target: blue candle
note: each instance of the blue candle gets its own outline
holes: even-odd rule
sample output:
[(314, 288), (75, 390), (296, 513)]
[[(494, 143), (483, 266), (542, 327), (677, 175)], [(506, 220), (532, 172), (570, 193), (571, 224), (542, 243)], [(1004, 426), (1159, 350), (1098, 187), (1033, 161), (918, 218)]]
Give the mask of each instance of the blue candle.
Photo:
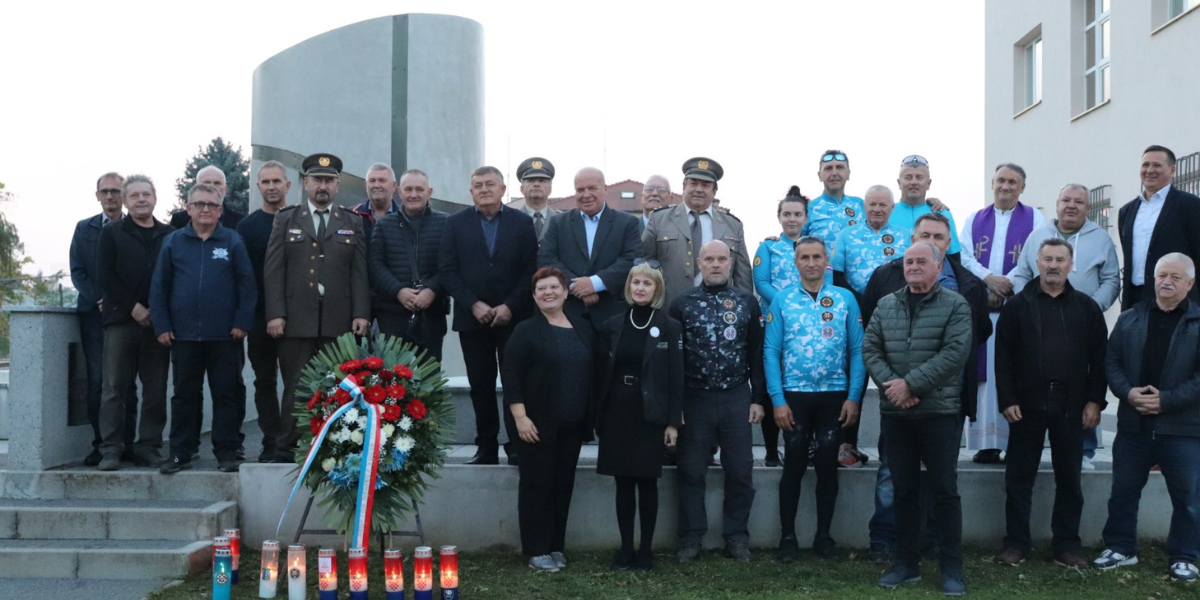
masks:
[(230, 548), (226, 547), (216, 549), (213, 571), (213, 600), (230, 600), (231, 596), (232, 562), (232, 553)]

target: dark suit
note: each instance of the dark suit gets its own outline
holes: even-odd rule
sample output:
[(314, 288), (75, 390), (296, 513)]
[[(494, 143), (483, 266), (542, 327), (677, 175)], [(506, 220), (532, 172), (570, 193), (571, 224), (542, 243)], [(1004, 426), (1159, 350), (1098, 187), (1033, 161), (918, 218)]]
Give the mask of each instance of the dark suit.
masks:
[[(366, 242), (360, 216), (338, 205), (330, 205), (324, 240), (318, 240), (308, 200), (302, 204), (282, 211), (275, 216), (267, 248), (264, 267), (265, 319), (269, 322), (277, 317), (286, 319), (285, 330), (278, 347), (280, 368), (284, 381), (278, 448), (285, 451), (296, 444), (295, 418), (292, 414), (293, 404), (300, 401), (295, 395), (301, 371), (320, 348), (337, 337), (350, 331), (354, 319), (370, 319), (370, 296), (366, 260)], [(318, 285), (324, 285), (324, 295), (320, 294)]]
[[(531, 280), (536, 262), (538, 245), (531, 218), (520, 211), (503, 205), (493, 219), (498, 219), (493, 252), (489, 252), (483, 229), (481, 213), (472, 206), (447, 217), (440, 253), (439, 272), (442, 288), (454, 301), (452, 329), (459, 333), (476, 421), (477, 435), (474, 443), (482, 448), (496, 448), (500, 418), (495, 386), (498, 369), (503, 367), (505, 345), (516, 324), (530, 315), (532, 308)], [(512, 313), (512, 320), (501, 328), (481, 323), (473, 316), (472, 307), (478, 300), (494, 308), (504, 303)], [(510, 440), (517, 438), (511, 415), (505, 410), (504, 419)]]
[[(1140, 196), (1124, 205), (1119, 211), (1118, 220), (1119, 234), (1123, 256), (1121, 307), (1122, 311), (1127, 310), (1140, 300), (1154, 299), (1153, 285), (1155, 264), (1162, 256), (1174, 252), (1185, 254), (1200, 263), (1200, 197), (1171, 186), (1165, 198), (1164, 203), (1153, 230), (1146, 259), (1143, 285), (1136, 290), (1132, 283), (1133, 229), (1140, 207), (1146, 201)], [(1191, 290), (1188, 297), (1194, 302), (1200, 302), (1200, 285)]]
[(606, 207), (600, 214), (590, 256), (583, 214), (579, 209), (572, 209), (551, 218), (538, 252), (538, 266), (556, 266), (569, 278), (598, 276), (606, 289), (598, 294), (599, 301), (590, 308), (585, 308), (583, 301), (572, 295), (568, 297), (563, 309), (570, 314), (580, 315), (586, 312), (591, 315), (593, 323), (601, 323), (624, 310), (624, 285), (633, 261), (640, 254), (640, 233), (637, 217)]
[[(658, 425), (668, 425), (678, 429), (682, 426), (683, 372), (682, 325), (660, 309), (654, 313), (649, 325), (658, 328), (662, 333), (661, 337), (647, 336), (643, 352), (642, 368), (639, 381), (643, 403), (643, 418), (646, 422)], [(604, 356), (600, 357), (603, 370), (599, 372), (596, 414), (600, 414), (607, 399), (615, 360), (615, 353), (628, 320), (628, 311), (624, 311), (601, 323), (599, 330)]]

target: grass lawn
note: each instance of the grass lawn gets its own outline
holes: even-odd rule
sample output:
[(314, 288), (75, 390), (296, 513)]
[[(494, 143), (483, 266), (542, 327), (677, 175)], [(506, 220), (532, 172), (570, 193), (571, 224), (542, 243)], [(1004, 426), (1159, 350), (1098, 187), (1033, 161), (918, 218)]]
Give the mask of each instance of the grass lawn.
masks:
[[(839, 563), (822, 563), (806, 551), (797, 563), (784, 566), (773, 561), (773, 550), (757, 549), (754, 562), (748, 565), (724, 559), (715, 551), (705, 552), (697, 563), (677, 565), (670, 553), (657, 554), (658, 566), (648, 573), (610, 571), (611, 552), (568, 552), (569, 567), (556, 574), (537, 572), (526, 567), (526, 559), (512, 549), (460, 554), (460, 597), (466, 600), (511, 599), (576, 599), (580, 600), (673, 599), (769, 600), (803, 598), (903, 599), (941, 597), (936, 561), (923, 561), (924, 581), (891, 591), (877, 587), (876, 580), (884, 571), (853, 553)], [(965, 567), (968, 598), (1083, 600), (1126, 599), (1147, 600), (1200, 599), (1200, 585), (1171, 582), (1166, 577), (1166, 557), (1158, 545), (1143, 549), (1137, 566), (1105, 572), (1061, 568), (1050, 562), (1047, 549), (1040, 549), (1031, 560), (1016, 568), (1000, 567), (991, 561), (993, 550), (968, 549)], [(211, 572), (190, 577), (181, 584), (151, 594), (153, 600), (198, 600), (211, 598)], [(258, 552), (241, 557), (240, 582), (233, 590), (233, 599), (257, 599)], [(370, 598), (383, 600), (381, 558), (372, 551)], [(309, 599), (316, 599), (316, 551), (311, 549), (308, 558)], [(347, 599), (345, 554), (339, 554), (340, 599)], [(411, 551), (406, 549), (406, 600), (412, 600)], [(286, 579), (279, 587), (278, 599), (287, 600)], [(1097, 551), (1087, 548), (1084, 556), (1090, 559)]]

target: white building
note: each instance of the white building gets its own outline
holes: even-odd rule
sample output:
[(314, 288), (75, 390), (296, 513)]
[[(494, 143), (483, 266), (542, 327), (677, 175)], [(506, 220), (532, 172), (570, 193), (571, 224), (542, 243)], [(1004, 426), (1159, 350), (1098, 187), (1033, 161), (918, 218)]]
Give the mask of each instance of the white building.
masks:
[(1196, 194), (1200, 188), (1200, 0), (987, 0), (985, 15), (985, 181), (990, 181), (994, 165), (1010, 161), (1024, 166), (1029, 176), (1023, 200), (1053, 218), (1056, 193), (1066, 183), (1080, 183), (1092, 190), (1091, 218), (1117, 239), (1117, 210), (1140, 193), (1139, 167), (1142, 150), (1153, 143), (1171, 148), (1179, 158), (1176, 185)]

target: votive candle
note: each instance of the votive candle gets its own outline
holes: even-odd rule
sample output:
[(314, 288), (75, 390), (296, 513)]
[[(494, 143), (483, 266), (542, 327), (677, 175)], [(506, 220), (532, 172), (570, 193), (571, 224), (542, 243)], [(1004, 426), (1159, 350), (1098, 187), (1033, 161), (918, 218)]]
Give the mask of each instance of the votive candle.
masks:
[(334, 549), (323, 548), (318, 550), (318, 587), (320, 600), (337, 600), (337, 576), (336, 553)]
[(263, 541), (261, 553), (259, 587), (259, 598), (269, 599), (277, 597), (278, 575), (279, 542), (272, 540)]
[(306, 556), (304, 546), (296, 544), (288, 546), (288, 596), (289, 600), (306, 600)]
[(404, 585), (403, 562), (400, 550), (392, 549), (384, 551), (385, 600), (404, 600)]

